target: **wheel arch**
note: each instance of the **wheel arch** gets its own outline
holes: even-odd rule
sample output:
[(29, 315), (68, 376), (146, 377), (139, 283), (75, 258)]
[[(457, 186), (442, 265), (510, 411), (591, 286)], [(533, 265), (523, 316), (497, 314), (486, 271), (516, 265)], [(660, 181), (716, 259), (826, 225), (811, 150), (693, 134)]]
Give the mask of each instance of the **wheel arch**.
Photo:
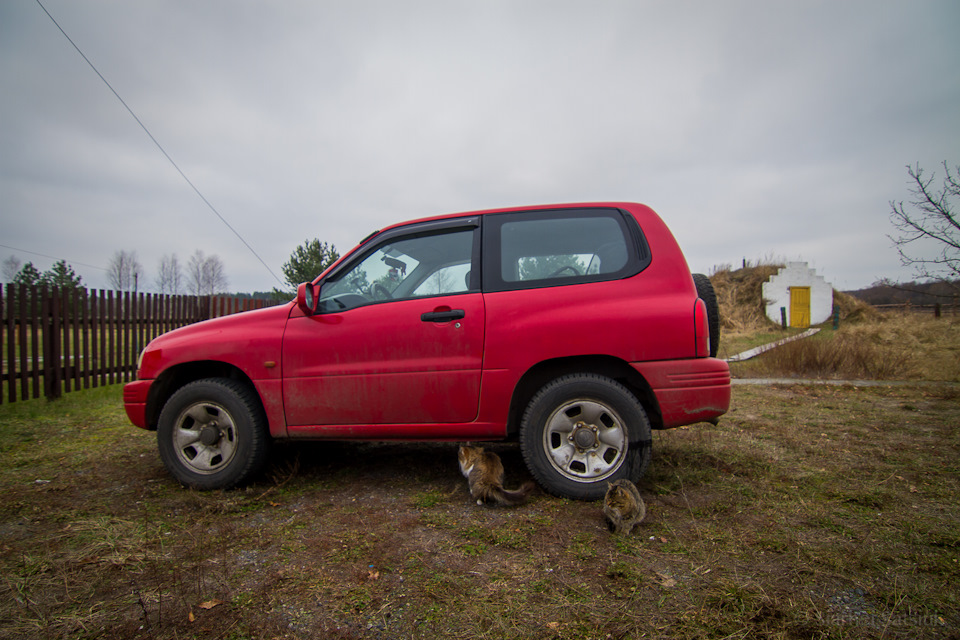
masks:
[(248, 386), (254, 392), (263, 409), (263, 401), (251, 379), (239, 368), (233, 365), (218, 361), (205, 361), (185, 362), (171, 367), (162, 372), (150, 386), (145, 414), (148, 429), (156, 430), (161, 412), (167, 401), (177, 391), (184, 386), (195, 381), (208, 378), (223, 378), (238, 381)]
[(512, 439), (517, 438), (524, 412), (535, 394), (549, 382), (565, 375), (580, 373), (592, 373), (610, 378), (624, 385), (637, 399), (645, 411), (653, 429), (662, 428), (662, 417), (656, 397), (652, 389), (643, 376), (626, 362), (616, 357), (604, 355), (589, 355), (553, 359), (541, 362), (529, 369), (521, 378), (515, 387), (511, 400), (507, 424), (507, 436)]

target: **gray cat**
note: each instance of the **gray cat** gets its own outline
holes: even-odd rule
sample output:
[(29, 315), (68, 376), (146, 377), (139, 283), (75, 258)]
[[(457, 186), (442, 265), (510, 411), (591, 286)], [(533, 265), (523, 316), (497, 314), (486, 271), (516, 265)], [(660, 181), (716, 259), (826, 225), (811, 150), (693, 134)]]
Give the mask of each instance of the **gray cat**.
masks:
[(491, 451), (486, 451), (481, 447), (461, 446), (458, 452), (459, 465), (462, 473), (468, 480), (471, 495), (476, 499), (478, 506), (487, 502), (493, 502), (507, 506), (511, 506), (521, 504), (526, 501), (534, 486), (532, 482), (528, 482), (515, 491), (507, 491), (503, 487), (504, 468), (498, 455)]
[(604, 499), (603, 512), (610, 532), (630, 534), (635, 525), (642, 521), (646, 513), (645, 505), (636, 486), (630, 480), (622, 479), (608, 484), (608, 489)]

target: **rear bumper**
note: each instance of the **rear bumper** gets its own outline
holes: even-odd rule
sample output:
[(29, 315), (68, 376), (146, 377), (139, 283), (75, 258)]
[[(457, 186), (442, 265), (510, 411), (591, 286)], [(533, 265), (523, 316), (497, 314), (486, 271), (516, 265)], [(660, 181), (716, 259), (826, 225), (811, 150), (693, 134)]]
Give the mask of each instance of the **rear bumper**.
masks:
[(731, 394), (731, 388), (729, 368), (726, 362), (715, 358), (698, 358), (700, 359), (631, 363), (650, 385), (659, 405), (662, 419), (661, 428), (670, 428), (714, 420), (729, 410)]
[(123, 392), (123, 396), (124, 408), (129, 419), (136, 426), (145, 429), (149, 428), (146, 418), (146, 411), (147, 399), (152, 380), (138, 380), (124, 385)]

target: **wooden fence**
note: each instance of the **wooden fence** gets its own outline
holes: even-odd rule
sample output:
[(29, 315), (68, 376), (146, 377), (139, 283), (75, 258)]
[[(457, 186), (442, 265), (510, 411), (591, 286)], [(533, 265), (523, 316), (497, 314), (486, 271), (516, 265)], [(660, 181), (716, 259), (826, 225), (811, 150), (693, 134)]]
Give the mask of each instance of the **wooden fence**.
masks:
[(870, 305), (874, 308), (881, 311), (895, 311), (932, 314), (938, 318), (947, 315), (955, 316), (960, 315), (960, 304), (955, 297), (952, 304), (941, 303), (929, 304), (911, 304), (910, 302), (890, 304), (878, 304)]
[(78, 289), (61, 291), (55, 288), (7, 284), (5, 289), (0, 285), (0, 344), (0, 403), (41, 397), (56, 398), (65, 392), (130, 381), (135, 376), (138, 353), (150, 340), (164, 332), (203, 320), (275, 304), (268, 301), (217, 296), (204, 297)]

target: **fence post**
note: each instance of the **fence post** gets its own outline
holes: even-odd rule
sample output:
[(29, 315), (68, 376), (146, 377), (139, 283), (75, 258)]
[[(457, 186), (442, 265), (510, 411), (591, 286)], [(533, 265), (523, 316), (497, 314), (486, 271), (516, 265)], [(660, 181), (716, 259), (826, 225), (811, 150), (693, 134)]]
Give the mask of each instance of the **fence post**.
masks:
[[(77, 291), (78, 299), (78, 314), (77, 321), (82, 330), (83, 342), (81, 351), (82, 353), (82, 360), (78, 361), (79, 368), (77, 381), (78, 389), (82, 377), (84, 389), (90, 389), (90, 371), (92, 363), (90, 345), (90, 335), (94, 331), (92, 323), (88, 324), (89, 309), (88, 304), (89, 297), (87, 288), (85, 288)], [(82, 362), (82, 367), (79, 363)]]
[(113, 290), (107, 290), (107, 296), (106, 309), (104, 317), (107, 328), (107, 358), (105, 364), (107, 364), (106, 370), (108, 375), (106, 384), (112, 384), (117, 382), (115, 370), (117, 343), (117, 337), (116, 308), (114, 304), (114, 299)]
[[(17, 306), (18, 298), (16, 292), (17, 287), (12, 283), (8, 283), (6, 288), (7, 316), (7, 377), (8, 401), (12, 402), (16, 401), (16, 371), (17, 355), (15, 347), (18, 334), (19, 334), (17, 324), (14, 317), (15, 306)], [(21, 353), (23, 353), (23, 343), (21, 342)], [(22, 300), (22, 295), (21, 293), (18, 300)], [(21, 317), (21, 325), (22, 327), (22, 314)]]
[(30, 338), (32, 343), (30, 350), (30, 359), (32, 368), (31, 377), (31, 390), (30, 394), (33, 399), (38, 399), (41, 394), (40, 365), (41, 367), (41, 348), (42, 344), (40, 332), (40, 325), (42, 321), (42, 310), (39, 289), (35, 286), (30, 286), (31, 301), (29, 313), (30, 325)]
[(69, 298), (65, 297), (69, 302), (70, 307), (67, 313), (67, 317), (70, 321), (69, 328), (72, 334), (72, 346), (73, 352), (72, 361), (72, 365), (68, 373), (68, 380), (73, 379), (73, 389), (78, 391), (81, 387), (80, 376), (81, 350), (80, 341), (81, 337), (79, 324), (81, 315), (79, 304), (81, 290), (72, 286), (69, 290)]
[[(5, 312), (8, 306), (6, 297), (4, 296), (3, 285), (4, 284), (0, 283), (0, 404), (3, 404), (4, 392), (3, 383), (5, 379), (5, 372), (2, 363), (4, 360), (3, 345), (7, 344), (3, 339), (5, 326), (6, 326), (5, 320), (7, 316)], [(9, 364), (8, 370), (12, 373), (13, 360), (7, 360)], [(12, 335), (9, 341), (12, 345)], [(9, 285), (7, 290), (8, 294), (10, 290)]]
[(58, 299), (60, 300), (59, 306), (59, 310), (58, 334), (61, 338), (60, 347), (60, 357), (56, 363), (60, 372), (60, 377), (63, 384), (61, 393), (63, 393), (71, 391), (71, 379), (70, 364), (72, 355), (71, 348), (71, 335), (69, 323), (69, 319), (71, 315), (68, 298), (69, 292), (69, 288), (65, 287), (59, 291)]
[(52, 348), (51, 340), (52, 332), (49, 325), (50, 315), (50, 308), (47, 285), (43, 285), (40, 289), (40, 315), (38, 319), (38, 323), (41, 328), (38, 334), (38, 338), (41, 342), (41, 352), (40, 361), (35, 368), (35, 372), (43, 376), (43, 393), (44, 397), (49, 397), (50, 391), (49, 389), (51, 376), (49, 372), (49, 365), (52, 360), (51, 348)]
[(59, 315), (59, 292), (55, 286), (51, 294), (46, 285), (41, 288), (42, 304), (42, 316), (41, 325), (45, 333), (43, 337), (44, 347), (44, 363), (43, 367), (44, 385), (44, 395), (49, 400), (58, 398), (61, 394), (60, 358), (61, 358)]
[(130, 369), (131, 353), (133, 349), (134, 335), (132, 322), (133, 320), (133, 308), (136, 294), (126, 290), (123, 295), (122, 316), (122, 324), (121, 322), (123, 341), (121, 351), (121, 360), (120, 365), (122, 373), (120, 379), (123, 383), (130, 381)]
[[(14, 308), (17, 301), (17, 297), (15, 293), (16, 285), (9, 283), (7, 285), (7, 327), (8, 345), (7, 349), (8, 401), (12, 402), (16, 401), (16, 361), (17, 354), (15, 348), (15, 334), (18, 334), (18, 328), (14, 319)], [(24, 348), (21, 345), (21, 354)], [(19, 298), (22, 300), (22, 293)], [(22, 316), (20, 316), (21, 320), (22, 325)]]
[(96, 364), (99, 377), (95, 371), (93, 378), (93, 387), (104, 386), (107, 384), (106, 370), (108, 361), (107, 356), (107, 329), (106, 331), (107, 315), (105, 301), (105, 291), (102, 289), (95, 291), (95, 303), (93, 307), (95, 311), (94, 318), (96, 322), (97, 331), (94, 335), (100, 337), (96, 344), (95, 353), (97, 354), (94, 361)]

